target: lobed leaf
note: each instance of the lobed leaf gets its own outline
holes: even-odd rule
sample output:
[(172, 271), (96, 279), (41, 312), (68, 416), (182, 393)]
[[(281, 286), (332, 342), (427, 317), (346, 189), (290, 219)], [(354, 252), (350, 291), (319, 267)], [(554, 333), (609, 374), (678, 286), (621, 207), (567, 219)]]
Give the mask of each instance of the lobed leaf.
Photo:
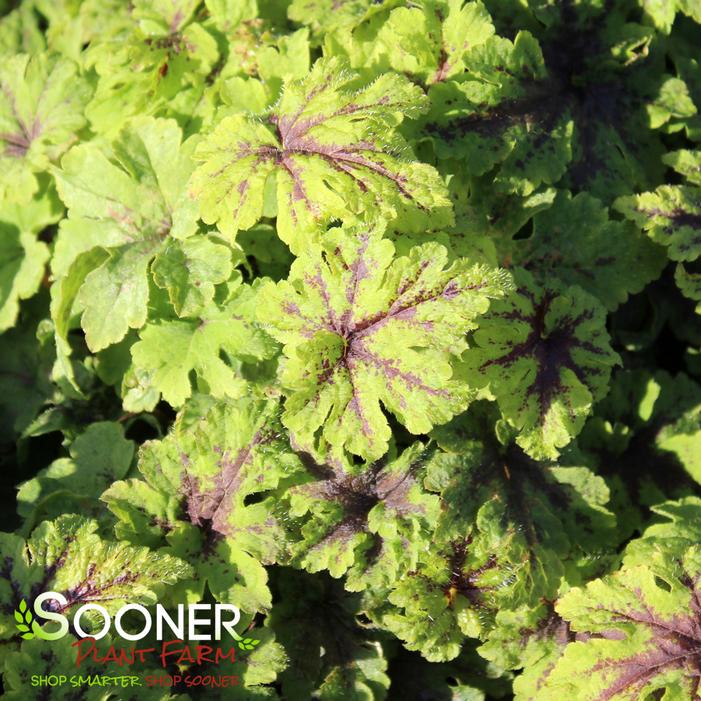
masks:
[(325, 246), (310, 248), (293, 263), (288, 280), (267, 287), (261, 294), (259, 317), (270, 333), (283, 344), (285, 359), (279, 376), (287, 397), (283, 421), (302, 444), (311, 444), (319, 434), (326, 441), (370, 460), (384, 455), (391, 432), (381, 407), (393, 414), (413, 434), (425, 433), (435, 424), (443, 423), (465, 408), (471, 396), (463, 384), (452, 379), (452, 360), (465, 346), (464, 335), (487, 308), (490, 298), (499, 298), (510, 286), (505, 273), (460, 259), (447, 267), (447, 251), (436, 242), (413, 247), (407, 256), (395, 258), (393, 244), (366, 230), (340, 230), (327, 235)]
[(696, 652), (700, 641), (699, 624), (701, 613), (698, 587), (701, 557), (698, 546), (693, 545), (679, 557), (666, 557), (659, 566), (640, 565), (626, 568), (610, 576), (592, 582), (582, 589), (574, 588), (557, 603), (557, 610), (584, 639), (568, 644), (541, 692), (544, 699), (568, 697), (577, 700), (618, 700), (649, 697), (652, 693), (672, 699), (689, 699), (697, 697), (700, 677)]
[(318, 60), (304, 79), (288, 82), (279, 101), (264, 119), (242, 114), (225, 117), (197, 147), (194, 158), (201, 163), (193, 175), (191, 191), (198, 200), (203, 221), (216, 224), (229, 235), (251, 227), (263, 216), (267, 188), (274, 188), (277, 214), (277, 233), (293, 252), (302, 252), (330, 220), (348, 218), (374, 209), (375, 215), (394, 222), (396, 226), (415, 231), (452, 222), (452, 215), (444, 186), (437, 172), (430, 166), (415, 160), (396, 128), (405, 116), (414, 117), (426, 108), (421, 90), (402, 77), (387, 73), (368, 86), (359, 88), (357, 76), (345, 70), (337, 59)]
[(604, 309), (595, 299), (575, 286), (567, 288), (551, 281), (543, 287), (537, 285), (530, 274), (518, 270), (516, 277), (518, 288), (507, 300), (495, 303), (474, 334), (475, 346), (464, 354), (464, 372), (469, 381), (488, 386), (496, 397), (503, 415), (520, 432), (516, 442), (535, 459), (553, 458), (580, 431), (593, 403), (605, 396), (612, 367), (621, 360), (611, 348), (606, 330)]
[[(98, 522), (76, 515), (66, 514), (53, 521), (45, 521), (34, 530), (27, 541), (13, 534), (1, 534), (4, 555), (0, 585), (0, 608), (10, 615), (22, 596), (31, 600), (44, 591), (62, 592), (68, 603), (61, 609), (65, 611), (88, 602), (99, 603), (112, 613), (125, 603), (155, 603), (161, 585), (170, 585), (191, 574), (190, 567), (181, 560), (164, 553), (133, 545), (123, 541), (108, 541), (98, 535)], [(0, 634), (7, 638), (13, 631), (10, 622), (2, 622), (0, 626)]]
[(143, 478), (115, 482), (103, 495), (103, 499), (118, 518), (117, 533), (135, 542), (170, 545), (173, 552), (194, 566), (194, 577), (188, 584), (189, 591), (201, 597), (206, 583), (217, 600), (235, 602), (250, 613), (270, 606), (266, 572), (262, 563), (274, 562), (281, 547), (279, 526), (271, 515), (271, 508), (264, 496), (301, 467), (281, 434), (276, 401), (246, 397), (233, 402), (217, 402), (191, 425), (183, 424), (184, 413), (164, 441), (147, 441), (140, 453), (139, 470)]
[(170, 239), (185, 239), (197, 231), (196, 206), (186, 197), (184, 188), (191, 168), (187, 146), (181, 147), (181, 131), (174, 121), (142, 118), (123, 130), (109, 150), (90, 143), (76, 147), (63, 159), (61, 170), (55, 172), (60, 196), (68, 208), (68, 218), (62, 221), (52, 266), (56, 276), (60, 278), (54, 289), (55, 314), (68, 313), (75, 303), (82, 311), (81, 322), (89, 349), (95, 352), (121, 340), (130, 328), (138, 329), (146, 322), (149, 293), (149, 267), (154, 257), (167, 246)]
[(91, 91), (87, 81), (78, 75), (78, 68), (73, 61), (43, 53), (33, 55), (19, 54), (4, 59), (0, 75), (0, 199), (24, 204), (40, 189), (35, 173), (46, 171), (77, 139), (77, 135), (86, 122), (83, 112)]

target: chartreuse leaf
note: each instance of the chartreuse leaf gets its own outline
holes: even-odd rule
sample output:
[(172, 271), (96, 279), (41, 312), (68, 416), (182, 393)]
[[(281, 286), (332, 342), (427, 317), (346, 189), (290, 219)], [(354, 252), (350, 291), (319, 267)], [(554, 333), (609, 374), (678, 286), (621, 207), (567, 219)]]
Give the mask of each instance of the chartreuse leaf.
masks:
[(182, 317), (195, 316), (201, 313), (213, 299), (216, 285), (228, 281), (232, 272), (231, 250), (226, 246), (204, 237), (196, 237), (182, 241), (171, 241), (155, 259), (152, 269), (155, 283), (160, 287), (167, 290), (171, 302), (178, 316)]
[(132, 441), (125, 439), (123, 426), (113, 422), (97, 422), (90, 425), (71, 445), (69, 451), (70, 457), (58, 458), (34, 477), (20, 485), (17, 496), (19, 514), (31, 520), (31, 526), (37, 518), (52, 518), (68, 511), (74, 511), (86, 515), (89, 509), (99, 516), (98, 499), (104, 490), (116, 480), (125, 477), (133, 459), (134, 445)]
[(43, 51), (46, 47), (46, 40), (39, 26), (39, 20), (33, 6), (23, 3), (13, 7), (6, 1), (0, 8), (0, 55), (7, 57), (22, 53), (33, 54)]
[(0, 198), (23, 203), (29, 200), (39, 187), (34, 173), (45, 171), (77, 140), (77, 134), (85, 123), (84, 107), (90, 95), (90, 90), (85, 80), (79, 76), (77, 66), (70, 60), (42, 53), (31, 56), (20, 54), (4, 59), (0, 72)]
[(122, 541), (105, 540), (97, 533), (98, 522), (80, 516), (69, 514), (41, 524), (34, 530), (27, 541), (13, 534), (5, 533), (0, 535), (4, 559), (3, 577), (0, 581), (0, 607), (5, 613), (0, 624), (0, 635), (5, 638), (13, 634), (12, 611), (23, 597), (30, 601), (44, 591), (55, 591), (63, 594), (68, 602), (64, 611), (88, 602), (98, 603), (112, 613), (125, 603), (155, 603), (158, 591), (165, 585), (171, 585), (192, 573), (188, 564), (170, 555)]
[[(390, 683), (383, 646), (371, 631), (360, 626), (356, 618), (361, 612), (361, 602), (357, 596), (344, 591), (342, 584), (326, 576), (318, 575), (314, 577), (286, 568), (276, 570), (275, 586), (279, 599), (266, 620), (289, 655), (289, 667), (280, 675), (283, 697), (289, 701), (305, 701), (311, 698), (317, 698), (323, 701), (343, 701), (347, 699), (361, 699), (369, 701), (380, 701), (385, 698)], [(298, 624), (301, 619), (306, 621), (305, 627)]]
[(229, 235), (252, 226), (263, 216), (266, 187), (275, 187), (277, 206), (277, 233), (295, 253), (302, 251), (330, 219), (343, 219), (371, 209), (373, 216), (393, 221), (397, 227), (417, 232), (451, 223), (452, 213), (445, 186), (435, 168), (415, 160), (396, 128), (405, 116), (414, 117), (426, 109), (427, 101), (421, 90), (405, 78), (387, 72), (373, 83), (359, 88), (358, 78), (334, 58), (318, 60), (305, 78), (286, 83), (281, 99), (264, 120), (243, 113), (226, 117), (199, 143), (194, 156), (201, 164), (193, 175), (191, 190), (200, 203), (201, 216), (206, 223), (216, 223)]
[(420, 550), (430, 546), (431, 530), (440, 509), (438, 498), (422, 490), (422, 465), (426, 459), (426, 448), (419, 442), (393, 460), (387, 457), (358, 471), (338, 460), (326, 465), (317, 465), (308, 455), (306, 461), (313, 480), (288, 489), (284, 509), (289, 512), (300, 535), (292, 535), (290, 549), (293, 562), (313, 573), (325, 569), (335, 578), (346, 574), (346, 589), (353, 591), (390, 585), (404, 572), (415, 568)]
[(677, 420), (663, 427), (656, 436), (657, 449), (663, 453), (672, 454), (676, 460), (699, 485), (701, 482), (701, 396), (698, 402), (682, 414)]
[(256, 0), (205, 0), (205, 5), (209, 11), (212, 19), (216, 25), (221, 31), (228, 32), (236, 29), (240, 22), (254, 20), (258, 13), (258, 9)]
[[(61, 169), (55, 172), (60, 196), (69, 209), (68, 218), (62, 221), (52, 266), (58, 280), (55, 286), (53, 303), (54, 315), (63, 316), (75, 305), (82, 310), (81, 324), (85, 332), (88, 346), (94, 353), (121, 340), (130, 328), (140, 328), (146, 321), (149, 292), (149, 266), (154, 257), (165, 249), (172, 239), (185, 239), (197, 230), (197, 208), (185, 195), (185, 187), (191, 168), (188, 145), (180, 146), (181, 132), (175, 121), (145, 118), (133, 121), (109, 148), (90, 143), (77, 146), (63, 159)], [(63, 323), (56, 331), (64, 338), (67, 328)]]
[(62, 207), (52, 189), (45, 189), (29, 201), (19, 204), (0, 200), (0, 332), (14, 325), (18, 316), (20, 301), (32, 296), (38, 291), (45, 273), (45, 267), (50, 255), (49, 247), (42, 241), (38, 239), (38, 235), (43, 229), (59, 220), (62, 214)]
[(538, 698), (543, 700), (568, 698), (574, 701), (595, 700), (625, 701), (644, 698), (691, 699), (698, 696), (700, 674), (698, 656), (701, 634), (699, 630), (701, 615), (699, 583), (701, 579), (701, 548), (696, 544), (678, 553), (661, 553), (654, 563), (626, 567), (612, 575), (591, 582), (584, 588), (574, 588), (558, 601), (556, 609), (581, 639), (570, 643), (540, 690)]
[(535, 459), (553, 458), (580, 431), (593, 403), (606, 395), (611, 368), (621, 360), (610, 346), (605, 324), (605, 310), (595, 299), (576, 286), (568, 287), (551, 281), (540, 287), (529, 273), (518, 269), (515, 276), (519, 289), (507, 299), (495, 303), (474, 334), (474, 346), (464, 354), (464, 372), (468, 380), (479, 386), (488, 383), (506, 420), (520, 431), (516, 442)]
[(457, 77), (465, 70), (464, 56), (468, 50), (485, 42), (495, 31), (489, 14), (481, 2), (465, 2), (461, 0), (432, 0), (419, 6), (392, 7), (385, 2), (386, 11), (376, 13), (367, 21), (326, 36), (325, 48), (337, 55), (346, 55), (354, 68), (375, 67), (378, 71), (389, 68), (398, 72), (415, 76), (429, 84)]
[(116, 482), (104, 493), (103, 499), (118, 518), (117, 533), (135, 543), (169, 544), (173, 552), (194, 567), (194, 578), (187, 583), (188, 596), (196, 601), (202, 596), (206, 584), (217, 600), (236, 603), (249, 614), (270, 606), (267, 575), (262, 563), (274, 562), (282, 545), (280, 528), (271, 514), (272, 507), (265, 495), (302, 467), (284, 439), (279, 421), (279, 410), (277, 401), (249, 398), (227, 403), (217, 403), (192, 425), (182, 425), (182, 417), (164, 440), (146, 442), (140, 453), (139, 470), (143, 478)]
[(331, 32), (341, 27), (352, 26), (356, 25), (378, 13), (402, 4), (402, 0), (349, 0), (340, 5), (331, 0), (292, 0), (288, 9), (288, 16), (291, 20), (309, 25), (317, 33)]
[[(199, 665), (192, 665), (186, 670), (192, 679), (200, 675), (204, 678), (237, 678), (237, 684), (214, 684), (210, 687), (202, 686), (196, 694), (190, 689), (187, 699), (205, 699), (215, 701), (256, 701), (260, 699), (281, 699), (274, 688), (266, 685), (276, 681), (279, 674), (287, 665), (288, 659), (284, 649), (275, 639), (274, 635), (270, 629), (257, 627), (249, 632), (243, 633), (244, 637), (236, 644), (236, 658), (234, 662), (227, 658), (214, 662), (205, 662)], [(256, 641), (255, 646), (243, 641), (247, 639)]]
[[(42, 38), (50, 50), (82, 63), (84, 56), (83, 51), (99, 37), (110, 31), (115, 26), (124, 23), (127, 9), (120, 0), (83, 0), (79, 2), (72, 0), (33, 0), (32, 4), (23, 6), (28, 9), (35, 22), (40, 21), (42, 26), (47, 25)], [(29, 33), (25, 24), (25, 33)]]
[(619, 199), (615, 205), (623, 214), (641, 226), (655, 242), (667, 246), (668, 254), (673, 261), (691, 261), (696, 259), (701, 251), (701, 187), (662, 185), (656, 191)]
[(478, 648), (478, 652), (498, 668), (504, 670), (522, 670), (513, 681), (513, 692), (515, 701), (538, 701), (540, 690), (568, 642), (574, 639), (574, 634), (567, 623), (549, 603), (536, 606), (522, 606), (515, 609), (503, 608), (496, 615), (494, 629), (490, 631), (485, 642)]
[[(473, 527), (449, 539), (443, 538), (421, 553), (417, 567), (397, 581), (382, 604), (370, 613), (375, 621), (401, 639), (407, 649), (419, 651), (428, 661), (435, 662), (451, 660), (458, 656), (466, 637), (481, 637), (491, 628), (496, 609), (509, 600), (514, 571), (518, 570), (520, 563), (510, 563), (507, 559), (508, 541), (514, 534), (509, 532), (495, 533)], [(502, 549), (506, 544), (507, 550), (502, 557)]]
[(611, 311), (625, 302), (629, 295), (639, 292), (661, 273), (666, 261), (660, 250), (631, 224), (609, 219), (607, 209), (596, 199), (583, 192), (573, 197), (565, 191), (560, 191), (551, 207), (535, 214), (533, 218), (533, 236), (514, 242), (512, 262), (531, 271), (538, 280), (546, 282), (555, 276), (565, 284), (575, 284), (596, 297)]
[(204, 81), (219, 57), (216, 39), (198, 20), (196, 14), (200, 1), (193, 0), (135, 0), (128, 11), (115, 12), (117, 19), (90, 44), (84, 59), (86, 66), (94, 68), (99, 77), (96, 92), (86, 111), (92, 127), (99, 133), (115, 134), (129, 117), (141, 115), (173, 116), (193, 112), (202, 96)]
[(412, 248), (407, 256), (395, 258), (393, 243), (380, 238), (377, 231), (338, 229), (328, 234), (323, 247), (311, 247), (293, 262), (288, 280), (269, 285), (261, 293), (259, 316), (269, 332), (284, 345), (285, 360), (279, 376), (287, 397), (283, 422), (303, 444), (310, 444), (319, 433), (325, 441), (368, 459), (380, 458), (386, 451), (391, 432), (381, 406), (394, 415), (411, 433), (418, 434), (446, 421), (467, 406), (471, 395), (463, 383), (453, 380), (451, 359), (465, 348), (464, 333), (475, 326), (475, 319), (487, 310), (490, 298), (500, 298), (509, 287), (509, 277), (501, 271), (460, 259), (447, 267), (447, 250), (432, 242)]
[[(217, 398), (242, 396), (248, 388), (240, 373), (232, 365), (237, 361), (258, 361), (270, 358), (276, 352), (276, 344), (254, 322), (257, 285), (251, 286), (243, 284), (238, 272), (229, 284), (229, 296), (221, 305), (211, 304), (201, 311), (199, 318), (174, 320), (164, 319), (150, 323), (139, 333), (139, 341), (131, 347), (134, 371), (150, 389), (160, 393), (171, 405), (179, 408), (192, 393), (191, 374), (195, 376), (198, 387)], [(193, 266), (186, 281), (181, 270), (176, 272), (177, 282), (173, 280), (172, 292), (179, 306), (179, 293), (185, 293), (185, 299), (201, 299), (202, 284), (197, 288), (198, 272)], [(209, 267), (215, 276), (229, 268), (225, 263), (221, 268)], [(230, 249), (220, 246), (227, 254)]]
[(696, 22), (701, 22), (701, 7), (696, 0), (640, 0), (640, 4), (644, 11), (646, 16), (650, 18), (656, 27), (668, 35), (678, 12), (693, 18)]

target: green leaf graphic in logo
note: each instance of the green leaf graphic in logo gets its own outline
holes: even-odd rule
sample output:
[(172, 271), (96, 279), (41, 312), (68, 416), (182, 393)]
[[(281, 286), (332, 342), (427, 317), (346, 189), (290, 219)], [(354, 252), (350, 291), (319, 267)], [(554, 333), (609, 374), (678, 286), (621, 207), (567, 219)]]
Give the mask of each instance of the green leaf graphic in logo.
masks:
[(22, 599), (17, 610), (14, 611), (14, 616), (16, 623), (16, 627), (20, 633), (22, 638), (29, 640), (34, 638), (35, 636), (37, 626), (35, 622), (33, 624), (33, 614), (29, 609), (25, 600)]
[(260, 642), (260, 640), (249, 638), (248, 637), (239, 641), (238, 645), (241, 650), (253, 650)]

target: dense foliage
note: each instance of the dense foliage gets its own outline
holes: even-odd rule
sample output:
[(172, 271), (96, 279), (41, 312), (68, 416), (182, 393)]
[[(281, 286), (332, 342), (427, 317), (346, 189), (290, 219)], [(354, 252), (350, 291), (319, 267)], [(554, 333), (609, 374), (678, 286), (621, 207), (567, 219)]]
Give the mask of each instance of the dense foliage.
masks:
[[(701, 695), (701, 0), (67, 0), (0, 0), (0, 460), (3, 472), (0, 596), (3, 685), (8, 699), (29, 699), (28, 673), (56, 673), (73, 664), (70, 637), (52, 643), (18, 635), (13, 614), (44, 589), (64, 592), (70, 609), (91, 600), (112, 610), (124, 603), (233, 602), (243, 609), (242, 629), (256, 633), (237, 669), (243, 685), (226, 689), (89, 689), (79, 698), (352, 700), (687, 701)], [(44, 699), (75, 698), (70, 687), (42, 691)]]

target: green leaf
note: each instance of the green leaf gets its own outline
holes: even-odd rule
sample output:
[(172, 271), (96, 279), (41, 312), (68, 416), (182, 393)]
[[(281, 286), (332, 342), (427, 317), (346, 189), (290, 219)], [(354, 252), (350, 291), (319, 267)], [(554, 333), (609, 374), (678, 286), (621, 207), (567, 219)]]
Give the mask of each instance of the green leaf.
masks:
[(427, 465), (426, 489), (441, 493), (442, 508), (434, 536), (453, 538), (477, 522), (486, 530), (511, 536), (503, 542), (502, 553), (510, 562), (521, 563), (511, 587), (511, 607), (525, 602), (534, 605), (542, 599), (554, 599), (565, 580), (574, 583), (584, 578), (600, 561), (614, 534), (615, 517), (607, 507), (609, 490), (604, 480), (582, 464), (542, 464), (531, 459), (515, 446), (502, 447), (496, 440), (487, 440), (485, 434), (494, 423), (492, 415), (471, 425), (466, 417), (434, 431), (434, 437), (450, 452), (437, 452)]
[(183, 241), (171, 241), (155, 258), (152, 269), (155, 283), (160, 287), (167, 290), (171, 303), (179, 317), (195, 317), (202, 313), (213, 299), (216, 285), (228, 280), (232, 272), (232, 251), (226, 246), (215, 242), (208, 238), (196, 237)]
[(202, 15), (196, 11), (200, 3), (189, 0), (160, 1), (156, 0), (135, 0), (132, 6), (119, 5), (114, 11), (114, 19), (92, 40), (83, 60), (87, 67), (94, 69), (99, 78), (95, 95), (85, 111), (95, 132), (115, 135), (130, 118), (147, 115), (162, 116), (184, 115), (195, 111), (204, 89), (204, 79), (212, 70), (219, 57), (219, 50), (215, 37), (198, 21)]
[(460, 0), (440, 1), (426, 3), (419, 7), (400, 7), (392, 9), (391, 4), (385, 3), (388, 12), (378, 12), (362, 24), (347, 28), (326, 37), (326, 48), (331, 48), (336, 55), (346, 55), (354, 68), (365, 69), (372, 67), (379, 72), (388, 68), (404, 74), (417, 75), (424, 83), (432, 83), (458, 77), (465, 69), (464, 56), (469, 50), (482, 44), (494, 34), (494, 27), (489, 14), (481, 2), (464, 2)]
[(19, 514), (33, 522), (39, 518), (52, 518), (71, 510), (87, 515), (91, 510), (97, 517), (100, 513), (98, 499), (103, 491), (114, 481), (125, 476), (131, 464), (134, 452), (134, 443), (124, 438), (124, 428), (119, 424), (111, 422), (97, 422), (92, 424), (74, 440), (69, 449), (70, 457), (56, 459), (46, 468), (39, 471), (36, 476), (20, 485), (17, 496)]
[(77, 139), (77, 132), (85, 125), (84, 108), (90, 94), (88, 84), (78, 73), (78, 68), (72, 61), (43, 53), (31, 56), (24, 54), (4, 58), (0, 74), (0, 200), (26, 203), (39, 188), (35, 173), (46, 171)]
[(140, 451), (139, 470), (144, 479), (115, 482), (103, 495), (103, 499), (118, 518), (117, 534), (135, 542), (159, 545), (168, 543), (175, 554), (193, 565), (195, 577), (186, 585), (189, 591), (200, 597), (206, 583), (217, 600), (235, 603), (250, 614), (271, 606), (264, 564), (275, 561), (282, 546), (280, 529), (272, 515), (272, 507), (265, 496), (302, 467), (287, 445), (279, 423), (279, 409), (276, 401), (248, 397), (234, 402), (216, 403), (191, 425), (183, 424), (184, 413), (164, 441), (148, 441)]
[[(0, 442), (6, 445), (12, 444), (34, 419), (42, 407), (52, 396), (55, 389), (50, 380), (51, 367), (54, 359), (50, 341), (45, 343), (37, 338), (41, 325), (36, 318), (31, 318), (36, 314), (36, 310), (25, 316), (21, 325), (0, 334), (0, 357), (2, 357), (2, 372), (0, 372)], [(39, 312), (42, 316), (47, 313), (43, 304)]]
[(519, 565), (501, 557), (500, 548), (513, 534), (478, 533), (474, 528), (449, 542), (439, 542), (422, 553), (417, 568), (398, 581), (377, 609), (370, 612), (375, 621), (401, 639), (407, 649), (419, 651), (430, 662), (448, 661), (457, 658), (466, 637), (481, 637), (491, 628), (495, 610), (509, 600), (514, 571)]
[(605, 310), (595, 299), (576, 286), (569, 287), (549, 281), (543, 288), (536, 284), (532, 276), (524, 271), (516, 271), (517, 291), (506, 300), (495, 303), (474, 334), (474, 346), (465, 353), (463, 370), (468, 381), (479, 386), (489, 384), (490, 390), (496, 397), (503, 415), (519, 432), (517, 443), (535, 459), (554, 458), (581, 429), (593, 403), (605, 396), (612, 366), (620, 362), (619, 356), (611, 349), (605, 325)]
[(401, 228), (416, 231), (451, 223), (452, 214), (445, 187), (433, 167), (416, 161), (396, 129), (405, 116), (416, 116), (426, 108), (426, 100), (419, 88), (398, 75), (386, 74), (359, 90), (357, 78), (333, 58), (318, 61), (305, 79), (287, 83), (279, 102), (264, 120), (241, 114), (225, 117), (195, 151), (195, 159), (202, 162), (193, 175), (191, 190), (200, 203), (201, 216), (206, 223), (217, 223), (228, 235), (251, 227), (262, 217), (266, 186), (276, 188), (278, 234), (294, 252), (302, 252), (332, 218), (344, 219), (370, 210)]
[(608, 481), (620, 512), (619, 525), (624, 528), (620, 536), (625, 539), (646, 526), (650, 516), (648, 508), (671, 499), (678, 499), (693, 492), (699, 476), (696, 444), (697, 440), (699, 407), (701, 403), (701, 387), (683, 372), (673, 376), (661, 371), (651, 374), (646, 370), (619, 370), (612, 379), (610, 392), (597, 406), (596, 415), (589, 420), (579, 440), (580, 446), (597, 460), (600, 472)]
[(568, 192), (560, 192), (550, 208), (533, 216), (533, 235), (527, 239), (515, 241), (513, 262), (531, 271), (538, 280), (546, 283), (556, 277), (565, 284), (576, 284), (597, 298), (611, 311), (627, 300), (628, 296), (639, 292), (661, 273), (666, 261), (660, 250), (629, 224), (609, 220), (606, 208), (597, 200), (585, 193), (580, 193), (573, 198)]
[(0, 332), (14, 325), (17, 319), (21, 301), (34, 295), (39, 289), (45, 273), (45, 267), (50, 255), (49, 247), (42, 241), (38, 240), (38, 235), (43, 229), (59, 220), (62, 213), (62, 207), (53, 190), (46, 188), (29, 201), (20, 205), (7, 202), (0, 202)]
[(241, 22), (255, 19), (258, 13), (258, 9), (256, 0), (205, 0), (205, 4), (214, 22), (221, 31), (227, 32), (236, 28)]
[(341, 27), (356, 25), (387, 9), (391, 9), (401, 4), (401, 0), (350, 0), (339, 5), (332, 0), (292, 0), (288, 8), (287, 14), (292, 21), (303, 23), (312, 27), (314, 31), (323, 34)]
[(262, 291), (259, 315), (269, 333), (284, 344), (285, 361), (279, 376), (287, 396), (283, 421), (302, 444), (311, 444), (319, 433), (329, 443), (371, 460), (385, 454), (391, 432), (380, 405), (395, 416), (411, 433), (420, 434), (445, 421), (466, 407), (471, 395), (462, 383), (452, 379), (452, 359), (465, 348), (464, 333), (475, 326), (475, 319), (487, 310), (489, 299), (501, 297), (510, 285), (505, 273), (460, 259), (447, 267), (447, 250), (432, 242), (412, 248), (408, 256), (395, 258), (392, 242), (378, 238), (377, 232), (339, 229), (327, 235), (325, 248), (311, 247), (293, 263), (288, 280), (268, 287)]
[(569, 698), (576, 701), (608, 699), (612, 701), (648, 698), (652, 695), (672, 699), (690, 699), (697, 695), (699, 676), (694, 654), (698, 645), (699, 590), (698, 585), (701, 569), (701, 549), (695, 544), (678, 557), (661, 557), (659, 564), (627, 567), (612, 575), (592, 582), (585, 588), (574, 588), (556, 604), (557, 610), (583, 639), (569, 644), (542, 688), (539, 696), (542, 700)]
[(520, 701), (538, 701), (540, 691), (565, 647), (575, 637), (567, 621), (563, 620), (549, 603), (533, 607), (525, 606), (514, 609), (506, 608), (499, 611), (495, 618), (495, 627), (489, 634), (486, 641), (478, 648), (478, 653), (501, 669), (523, 669), (513, 681), (514, 698)]
[[(366, 699), (370, 701), (385, 700), (390, 682), (385, 647), (379, 632), (363, 626), (359, 619), (363, 613), (362, 602), (359, 597), (344, 590), (341, 582), (326, 575), (311, 575), (288, 568), (277, 568), (275, 582), (279, 597), (266, 622), (274, 631), (289, 657), (289, 665), (279, 676), (283, 698), (293, 701), (305, 701), (316, 696), (324, 701), (343, 701), (347, 699)], [(298, 624), (300, 620), (307, 621), (303, 627)]]
[(175, 320), (157, 320), (147, 325), (139, 334), (139, 340), (131, 349), (135, 372), (146, 375), (148, 385), (162, 394), (163, 398), (175, 407), (180, 407), (192, 393), (191, 376), (194, 372), (198, 388), (217, 398), (242, 396), (247, 390), (246, 382), (232, 365), (235, 360), (258, 361), (272, 357), (277, 347), (253, 320), (257, 290), (240, 282), (240, 276), (232, 282), (230, 299), (220, 306), (211, 303), (201, 314), (200, 318)]
[[(67, 600), (66, 611), (87, 602), (99, 603), (112, 613), (125, 603), (154, 603), (163, 586), (171, 585), (190, 574), (190, 566), (170, 555), (131, 545), (125, 542), (105, 540), (97, 533), (98, 522), (75, 515), (63, 515), (54, 521), (45, 521), (34, 530), (27, 541), (15, 535), (6, 533), (0, 534), (4, 556), (4, 571), (0, 586), (0, 607), (11, 611), (18, 592), (32, 597), (37, 586), (43, 591), (55, 591), (63, 593)], [(0, 636), (7, 638), (13, 631), (5, 620), (0, 625)]]
[(290, 536), (292, 561), (313, 573), (326, 568), (334, 578), (346, 574), (346, 588), (351, 591), (388, 586), (408, 571), (415, 568), (420, 550), (430, 547), (431, 530), (439, 511), (439, 500), (422, 489), (423, 464), (428, 456), (423, 444), (417, 443), (393, 460), (388, 457), (359, 469), (332, 460), (330, 465), (317, 465), (308, 454), (304, 459), (313, 480), (289, 489), (282, 507), (293, 519), (294, 531)]
[[(89, 348), (95, 352), (121, 340), (130, 328), (140, 328), (146, 322), (149, 293), (149, 267), (152, 260), (173, 239), (190, 237), (197, 229), (196, 205), (187, 198), (184, 190), (191, 168), (187, 146), (180, 147), (181, 132), (175, 121), (144, 118), (133, 122), (107, 150), (92, 142), (75, 148), (62, 160), (62, 169), (55, 172), (60, 196), (69, 209), (69, 217), (62, 222), (52, 266), (55, 274), (73, 276), (76, 280), (58, 284), (69, 285), (71, 290), (59, 289), (57, 303), (68, 308), (74, 303), (82, 312), (81, 322)], [(105, 252), (94, 261), (96, 267), (89, 272), (75, 267), (80, 254), (98, 248)]]
[[(55, 675), (51, 686), (45, 685), (42, 692), (48, 701), (74, 701), (77, 692), (85, 701), (100, 701), (105, 698), (106, 688), (99, 683), (106, 670), (103, 663), (98, 662), (91, 654), (81, 661), (80, 668), (76, 669), (76, 639), (71, 635), (49, 642), (36, 637), (30, 632), (21, 637), (28, 641), (13, 649), (6, 649), (0, 669), (3, 673), (4, 697), (10, 701), (25, 701), (29, 689), (34, 689), (31, 682), (38, 677), (48, 679)], [(119, 688), (118, 698), (122, 701), (166, 701), (170, 696), (169, 692), (157, 687), (148, 687), (144, 684)], [(156, 666), (156, 659), (147, 654), (145, 660), (151, 667), (139, 662), (139, 655), (128, 671), (140, 680), (147, 675), (159, 676), (163, 669)], [(109, 634), (99, 640), (92, 641), (96, 648), (95, 657), (101, 659), (110, 653), (111, 646), (118, 648), (124, 641)], [(71, 684), (69, 670), (76, 670), (75, 682), (81, 677), (86, 682), (78, 687)], [(57, 683), (59, 674), (68, 677), (63, 683)]]
[(668, 256), (674, 261), (694, 261), (701, 253), (701, 188), (686, 186), (662, 185), (655, 191), (618, 199), (613, 206), (646, 231), (652, 240), (667, 247)]
[(518, 32), (513, 42), (500, 37), (493, 37), (465, 52), (463, 60), (468, 72), (468, 79), (435, 83), (429, 90), (431, 107), (422, 125), (423, 131), (430, 137), (439, 158), (460, 158), (471, 175), (482, 175), (498, 164), (499, 168), (493, 184), (499, 190), (527, 195), (543, 184), (554, 184), (560, 179), (572, 157), (573, 120), (564, 102), (555, 106), (551, 83), (539, 43), (528, 31)]

